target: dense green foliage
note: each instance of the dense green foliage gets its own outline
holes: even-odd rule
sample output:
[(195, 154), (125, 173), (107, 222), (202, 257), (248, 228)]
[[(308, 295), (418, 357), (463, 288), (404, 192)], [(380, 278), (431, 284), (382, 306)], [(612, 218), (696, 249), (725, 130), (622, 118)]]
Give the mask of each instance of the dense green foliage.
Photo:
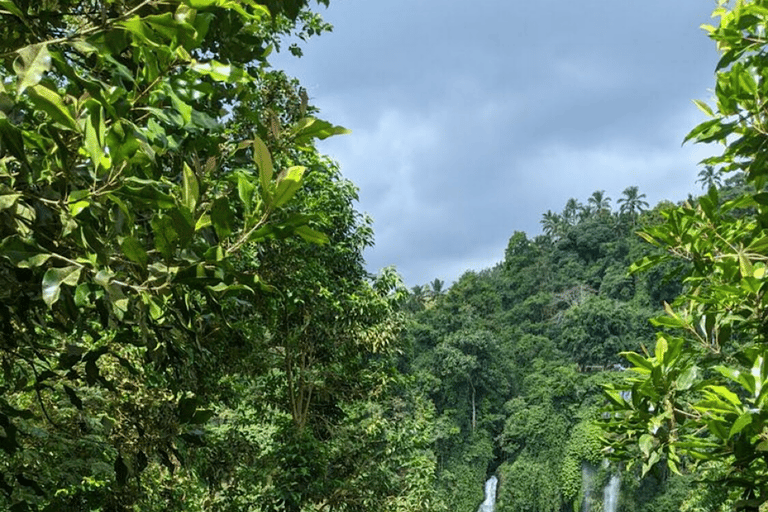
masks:
[[(665, 308), (667, 313), (653, 321), (660, 330), (653, 352), (625, 354), (633, 364), (633, 376), (607, 393), (615, 407), (606, 424), (617, 457), (641, 461), (644, 473), (662, 465), (674, 472), (693, 472), (717, 484), (730, 509), (762, 511), (768, 501), (768, 460), (765, 456), (768, 446), (767, 353), (766, 263), (768, 259), (768, 227), (765, 104), (768, 93), (768, 42), (765, 38), (768, 21), (768, 2), (759, 1), (720, 1), (714, 13), (720, 24), (705, 27), (723, 55), (717, 66), (714, 108), (698, 101), (698, 106), (712, 118), (694, 128), (687, 138), (698, 142), (723, 144), (723, 154), (706, 159), (700, 180), (711, 188), (705, 196), (664, 213), (664, 223), (644, 231), (643, 236), (664, 252), (636, 264), (638, 271), (663, 261), (685, 263), (684, 294)], [(743, 185), (726, 194), (716, 188), (724, 172), (743, 179)], [(706, 493), (695, 510), (713, 510), (712, 494)], [(620, 390), (631, 390), (631, 400), (619, 395)]]
[(0, 1), (0, 274), (4, 288), (0, 297), (0, 509), (14, 511), (333, 510), (427, 510), (432, 500), (431, 407), (393, 367), (402, 320), (397, 311), (404, 291), (392, 271), (372, 280), (363, 267), (362, 250), (373, 241), (369, 221), (354, 210), (356, 191), (331, 162), (317, 154), (312, 141), (345, 131), (315, 117), (302, 88), (267, 65), (267, 54), (289, 33), (304, 38), (330, 28), (302, 0), (258, 3), (246, 0), (100, 1), (26, 2)]
[[(621, 380), (623, 360), (618, 353), (653, 344), (654, 334), (648, 318), (660, 312), (663, 301), (672, 301), (682, 289), (677, 279), (663, 280), (658, 273), (629, 276), (627, 271), (632, 262), (656, 252), (634, 233), (639, 228), (656, 226), (672, 204), (662, 204), (648, 212), (637, 187), (628, 187), (619, 201), (619, 211), (610, 211), (608, 197), (598, 190), (585, 205), (572, 198), (559, 215), (548, 211), (541, 220), (547, 234), (531, 240), (522, 232), (511, 236), (503, 263), (482, 272), (467, 272), (444, 293), (428, 285), (414, 287), (406, 305), (411, 314), (407, 332), (412, 349), (403, 362), (436, 406), (437, 486), (444, 502), (451, 504), (450, 510), (474, 510), (482, 499), (483, 482), (492, 471), (499, 475), (498, 511), (552, 511), (578, 509), (586, 499), (595, 504), (602, 500), (602, 489), (610, 476), (619, 472), (616, 466), (603, 467), (602, 432), (598, 425), (604, 405), (601, 386)], [(674, 511), (692, 495), (692, 482), (678, 478), (669, 484), (665, 475), (653, 474), (641, 480), (634, 471), (624, 471), (623, 511)], [(592, 488), (583, 487), (583, 472), (592, 475)]]
[(473, 511), (482, 499), (482, 484), (491, 472), (499, 476), (498, 511), (558, 511), (600, 506), (607, 482), (621, 478), (623, 512), (758, 510), (768, 501), (766, 262), (768, 247), (764, 116), (768, 1), (718, 2), (719, 26), (707, 29), (724, 53), (718, 70), (716, 109), (698, 103), (713, 118), (691, 131), (690, 140), (725, 143), (724, 155), (707, 159), (699, 177), (709, 192), (682, 204), (662, 203), (651, 209), (635, 185), (614, 202), (602, 189), (542, 216), (543, 236), (511, 235), (502, 263), (481, 272), (469, 271), (448, 288), (438, 279), (407, 291), (390, 268), (374, 278), (364, 268), (363, 250), (374, 241), (369, 220), (354, 209), (357, 191), (313, 142), (346, 131), (318, 118), (300, 84), (268, 66), (268, 55), (292, 35), (304, 40), (331, 28), (303, 1), (212, 0), (48, 1), (0, 0), (0, 509), (14, 511)]

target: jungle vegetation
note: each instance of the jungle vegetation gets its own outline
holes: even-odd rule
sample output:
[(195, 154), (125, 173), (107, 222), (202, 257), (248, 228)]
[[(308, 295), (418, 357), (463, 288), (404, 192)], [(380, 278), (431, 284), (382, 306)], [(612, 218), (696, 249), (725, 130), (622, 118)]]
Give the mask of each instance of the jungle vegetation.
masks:
[(472, 511), (482, 500), (482, 482), (492, 473), (500, 479), (497, 511), (560, 511), (600, 504), (591, 493), (617, 474), (623, 483), (619, 511), (762, 510), (768, 500), (768, 428), (765, 295), (768, 252), (765, 130), (767, 1), (718, 1), (719, 25), (706, 28), (720, 50), (714, 105), (696, 103), (711, 118), (691, 131), (690, 141), (722, 144), (723, 152), (702, 162), (703, 195), (649, 205), (639, 187), (629, 185), (615, 202), (602, 189), (542, 215), (542, 235), (512, 233), (502, 262), (488, 270), (468, 271), (448, 287), (439, 279), (407, 289), (392, 268), (371, 276), (362, 253), (374, 241), (370, 220), (355, 209), (357, 191), (331, 159), (318, 153), (314, 141), (347, 131), (321, 118), (299, 83), (268, 64), (272, 50), (302, 54), (300, 43), (331, 29), (305, 0), (0, 0), (0, 509), (12, 511)]

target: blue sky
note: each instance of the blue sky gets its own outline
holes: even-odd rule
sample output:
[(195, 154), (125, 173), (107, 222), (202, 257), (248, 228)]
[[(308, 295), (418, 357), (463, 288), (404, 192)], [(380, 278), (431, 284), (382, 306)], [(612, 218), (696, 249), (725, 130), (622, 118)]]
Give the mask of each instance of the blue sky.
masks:
[(319, 149), (339, 162), (345, 176), (360, 188), (359, 209), (373, 216), (377, 245), (365, 253), (370, 271), (394, 264), (409, 287), (439, 278), (451, 283), (467, 270), (488, 268), (501, 260), (509, 237), (516, 231), (539, 235), (541, 215), (548, 210), (560, 212), (570, 196), (585, 202), (594, 190), (605, 190), (614, 205), (625, 188), (636, 184), (652, 206), (662, 199), (681, 200), (698, 189), (696, 163), (717, 149), (681, 143), (686, 133), (704, 118), (691, 101), (711, 99), (717, 53), (699, 25), (709, 22), (714, 0), (575, 1), (571, 0), (478, 0), (469, 3), (450, 0), (332, 0), (329, 9), (320, 8), (323, 17), (334, 25), (334, 31), (309, 41), (300, 60), (281, 54), (272, 63), (299, 78), (324, 118), (353, 130), (351, 134), (322, 141)]

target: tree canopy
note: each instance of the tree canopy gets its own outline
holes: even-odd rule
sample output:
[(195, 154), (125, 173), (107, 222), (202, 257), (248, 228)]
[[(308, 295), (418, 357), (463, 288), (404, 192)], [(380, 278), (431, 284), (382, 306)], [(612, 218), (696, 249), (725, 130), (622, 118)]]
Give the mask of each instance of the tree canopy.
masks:
[(11, 510), (292, 510), (332, 508), (406, 510), (426, 507), (430, 500), (429, 405), (409, 395), (409, 386), (392, 368), (400, 322), (396, 307), (404, 291), (392, 271), (374, 279), (363, 268), (362, 250), (373, 241), (369, 220), (353, 208), (357, 189), (341, 177), (335, 163), (317, 154), (313, 141), (347, 131), (317, 118), (301, 85), (269, 67), (268, 56), (291, 36), (303, 39), (330, 29), (305, 1), (181, 0), (31, 2), (8, 0), (0, 4), (0, 274), (4, 285), (0, 303), (2, 374), (0, 378), (0, 508)]
[[(678, 299), (665, 305), (666, 314), (653, 320), (659, 331), (654, 350), (626, 352), (625, 357), (633, 364), (632, 376), (606, 393), (614, 405), (606, 425), (616, 457), (641, 461), (644, 474), (661, 464), (678, 473), (693, 471), (727, 489), (728, 507), (738, 510), (760, 511), (768, 500), (768, 469), (765, 464), (766, 436), (766, 334), (768, 330), (765, 299), (768, 244), (768, 214), (765, 188), (767, 181), (764, 120), (764, 103), (768, 92), (765, 30), (768, 23), (768, 5), (762, 1), (719, 2), (714, 14), (720, 24), (704, 27), (722, 52), (717, 68), (714, 107), (699, 101), (695, 102), (710, 118), (692, 130), (685, 140), (722, 144), (723, 153), (703, 160), (700, 180), (709, 191), (706, 195), (664, 212), (664, 223), (643, 231), (642, 236), (664, 252), (638, 261), (634, 270), (643, 270), (662, 262), (682, 263), (685, 289)], [(745, 184), (722, 196), (718, 190), (721, 174), (741, 176)]]

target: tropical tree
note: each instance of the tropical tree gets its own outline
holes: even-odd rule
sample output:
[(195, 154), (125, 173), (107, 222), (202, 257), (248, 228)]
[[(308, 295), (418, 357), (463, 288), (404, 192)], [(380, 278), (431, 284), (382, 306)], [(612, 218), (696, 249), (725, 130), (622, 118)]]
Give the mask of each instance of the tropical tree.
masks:
[(660, 463), (674, 472), (699, 469), (704, 479), (718, 481), (730, 497), (730, 506), (735, 510), (759, 511), (768, 500), (768, 472), (764, 457), (768, 424), (768, 315), (766, 269), (768, 261), (768, 212), (763, 190), (768, 177), (763, 105), (768, 97), (768, 55), (764, 35), (768, 26), (768, 3), (764, 1), (718, 2), (713, 15), (719, 19), (719, 26), (704, 26), (722, 53), (716, 76), (716, 109), (697, 101), (697, 105), (712, 118), (695, 127), (685, 140), (722, 143), (723, 154), (705, 159), (702, 174), (706, 184), (716, 184), (715, 172), (742, 172), (753, 188), (723, 202), (715, 186), (693, 206), (689, 203), (664, 211), (665, 224), (646, 230), (643, 236), (666, 253), (639, 261), (635, 269), (642, 270), (661, 261), (684, 262), (686, 292), (676, 302), (665, 306), (667, 315), (653, 320), (663, 331), (658, 333), (654, 351), (624, 354), (634, 367), (625, 383), (606, 392), (614, 407), (605, 426), (612, 435), (614, 454), (630, 459), (641, 459), (644, 474)]
[(443, 294), (444, 281), (440, 280), (439, 278), (435, 278), (430, 284), (432, 294), (435, 296), (439, 296), (439, 295)]
[(616, 202), (620, 204), (620, 211), (629, 215), (633, 219), (641, 212), (649, 206), (647, 202), (643, 200), (646, 196), (645, 194), (640, 194), (638, 186), (631, 186), (622, 191), (623, 197)]
[(565, 224), (564, 218), (556, 213), (549, 210), (542, 215), (541, 223), (545, 234), (555, 239), (559, 238), (562, 234), (563, 228)]
[(579, 213), (583, 207), (575, 198), (569, 198), (565, 206), (561, 215), (564, 221), (568, 225), (573, 225), (577, 222)]
[(703, 189), (706, 190), (714, 186), (719, 188), (722, 184), (720, 173), (713, 165), (705, 165), (703, 169), (698, 173), (699, 178), (696, 181), (701, 183)]
[(597, 190), (588, 198), (587, 203), (592, 209), (595, 213), (600, 214), (610, 211), (610, 206), (611, 198), (607, 197), (604, 190)]

